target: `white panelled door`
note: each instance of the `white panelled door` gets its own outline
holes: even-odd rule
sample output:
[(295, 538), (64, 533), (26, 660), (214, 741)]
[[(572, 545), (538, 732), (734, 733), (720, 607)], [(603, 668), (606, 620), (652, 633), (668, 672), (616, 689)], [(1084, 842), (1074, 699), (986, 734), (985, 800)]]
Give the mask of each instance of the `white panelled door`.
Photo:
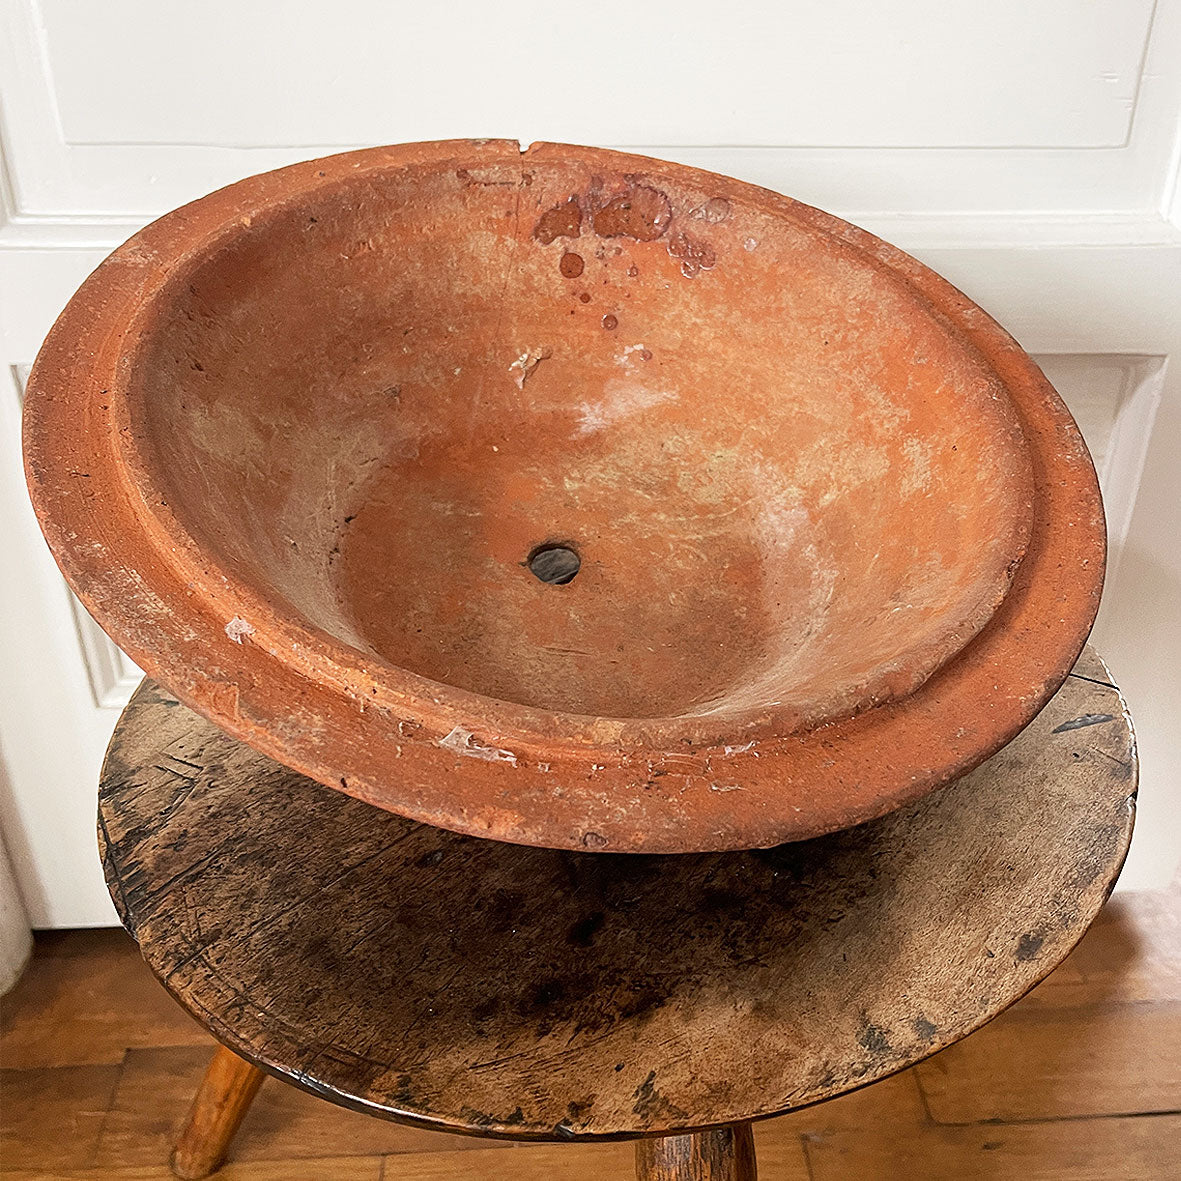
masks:
[(211, 0), (206, 4), (0, 0), (0, 525), (0, 827), (35, 926), (90, 925), (113, 921), (93, 841), (95, 785), (105, 741), (139, 674), (72, 600), (43, 544), (25, 497), (19, 451), (19, 406), (25, 375), (50, 324), (79, 283), (110, 249), (156, 214), (239, 177), (302, 158), (371, 143), (472, 136), (513, 136), (625, 147), (746, 178), (842, 214), (924, 259), (995, 315), (1040, 361), (1079, 419), (1102, 475), (1112, 543), (1111, 567), (1095, 640), (1125, 690), (1136, 719), (1142, 760), (1141, 815), (1123, 888), (1164, 885), (1178, 869), (1181, 753), (1181, 219), (1181, 0), (904, 0), (877, 6), (855, 0), (751, 2), (720, 8), (709, 0), (630, 3), (625, 22), (565, 21), (524, 0), (427, 5), (368, 0), (282, 4), (274, 0)]

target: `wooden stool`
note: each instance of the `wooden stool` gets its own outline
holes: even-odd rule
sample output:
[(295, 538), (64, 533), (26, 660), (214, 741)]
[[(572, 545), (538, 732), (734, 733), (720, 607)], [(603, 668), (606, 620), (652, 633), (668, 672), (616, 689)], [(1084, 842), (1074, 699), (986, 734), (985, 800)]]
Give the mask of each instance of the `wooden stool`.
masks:
[(747, 1181), (756, 1177), (751, 1121), (840, 1095), (916, 1063), (980, 1027), (1041, 980), (1078, 941), (1110, 892), (1131, 837), (1136, 777), (1134, 746), (1123, 702), (1097, 658), (1087, 652), (1058, 695), (1018, 739), (960, 782), (872, 823), (812, 841), (743, 853), (662, 856), (577, 854), (484, 841), (405, 821), (305, 779), (226, 736), (145, 681), (119, 722), (103, 771), (99, 822), (106, 875), (123, 921), (164, 986), (226, 1047), (214, 1056), (172, 1160), (177, 1176), (196, 1179), (216, 1170), (266, 1071), (345, 1107), (430, 1128), (525, 1140), (636, 1138), (639, 1177)]

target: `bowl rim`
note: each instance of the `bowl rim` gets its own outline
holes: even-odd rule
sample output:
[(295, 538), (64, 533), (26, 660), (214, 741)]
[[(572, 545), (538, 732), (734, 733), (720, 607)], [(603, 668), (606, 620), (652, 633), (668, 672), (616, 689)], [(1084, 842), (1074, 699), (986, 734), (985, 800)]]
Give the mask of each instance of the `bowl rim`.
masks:
[[(455, 140), (350, 151), (248, 178), (167, 214), (122, 245), (86, 280), (53, 327), (30, 374), (25, 411), (25, 463), (31, 498), (51, 548), (68, 581), (91, 614), (151, 676), (223, 729), (296, 770), (403, 815), (467, 833), (558, 847), (643, 851), (696, 851), (762, 846), (812, 836), (877, 816), (976, 766), (1027, 724), (1064, 679), (1086, 640), (1098, 606), (1105, 560), (1105, 527), (1095, 470), (1072, 417), (1035, 364), (1000, 326), (946, 281), (898, 249), (838, 218), (757, 186), (689, 167), (611, 150), (499, 140)], [(812, 230), (888, 270), (1000, 379), (1021, 424), (1033, 469), (1034, 503), (1028, 546), (999, 605), (969, 642), (918, 685), (861, 713), (744, 742), (708, 742), (682, 750), (619, 744), (618, 720), (588, 718), (500, 701), (370, 659), (306, 621), (284, 619), (205, 557), (163, 506), (147, 503), (152, 481), (127, 450), (131, 427), (119, 390), (128, 380), (137, 319), (167, 278), (254, 218), (320, 188), (391, 170), (461, 164), (560, 163), (562, 159), (702, 186)]]

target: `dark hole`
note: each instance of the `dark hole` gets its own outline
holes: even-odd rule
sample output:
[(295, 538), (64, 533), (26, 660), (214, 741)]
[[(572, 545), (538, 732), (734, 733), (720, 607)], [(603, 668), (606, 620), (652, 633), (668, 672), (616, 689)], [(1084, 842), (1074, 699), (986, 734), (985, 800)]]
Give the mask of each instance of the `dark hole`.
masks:
[(574, 550), (566, 546), (558, 544), (546, 544), (535, 548), (528, 558), (529, 569), (538, 579), (546, 583), (557, 585), (563, 585), (570, 582), (580, 570), (580, 558)]

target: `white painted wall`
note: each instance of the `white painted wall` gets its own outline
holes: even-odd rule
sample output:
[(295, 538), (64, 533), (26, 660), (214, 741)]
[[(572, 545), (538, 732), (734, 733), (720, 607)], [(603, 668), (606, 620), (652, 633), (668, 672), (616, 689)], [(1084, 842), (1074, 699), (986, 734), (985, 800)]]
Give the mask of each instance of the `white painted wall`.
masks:
[(1177, 869), (1181, 784), (1181, 681), (1181, 295), (1181, 0), (895, 0), (716, 4), (713, 0), (572, 9), (513, 0), (430, 5), (366, 0), (210, 0), (198, 5), (171, 0), (0, 0), (0, 524), (4, 572), (0, 577), (0, 820), (30, 916), (37, 926), (112, 922), (93, 845), (94, 790), (103, 745), (137, 674), (72, 602), (45, 549), (25, 500), (19, 466), (19, 396), (25, 371), (62, 304), (105, 253), (155, 214), (242, 176), (297, 159), (369, 143), (484, 134), (623, 146), (732, 174), (818, 204), (862, 224), (925, 259), (998, 317), (1041, 361), (1079, 418), (1101, 469), (1112, 534), (1112, 567), (1095, 639), (1125, 689), (1137, 720), (1142, 759), (1142, 810), (1124, 887), (1163, 885)]
[(0, 839), (0, 998), (8, 991), (20, 976), (32, 950), (32, 940), (28, 916), (2, 839)]

